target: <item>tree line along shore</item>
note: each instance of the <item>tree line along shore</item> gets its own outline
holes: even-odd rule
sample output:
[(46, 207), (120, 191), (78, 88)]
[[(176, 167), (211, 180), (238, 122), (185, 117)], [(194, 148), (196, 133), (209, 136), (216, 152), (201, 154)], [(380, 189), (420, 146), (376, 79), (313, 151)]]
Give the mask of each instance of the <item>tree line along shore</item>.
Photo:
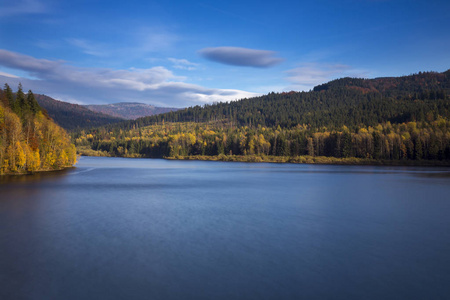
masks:
[(85, 131), (75, 134), (73, 138), (79, 152), (83, 155), (120, 157), (216, 160), (229, 161), (314, 163), (345, 164), (388, 164), (411, 165), (448, 165), (450, 160), (450, 122), (442, 117), (432, 122), (409, 122), (397, 124), (385, 123), (373, 127), (369, 126), (360, 128), (356, 132), (352, 132), (345, 126), (339, 130), (330, 131), (323, 127), (321, 131), (315, 131), (302, 124), (290, 129), (258, 127), (254, 128), (244, 127), (233, 127), (220, 123), (168, 123), (127, 130), (110, 131), (100, 130), (91, 134)]
[[(259, 162), (280, 162), (303, 163), (397, 165), (450, 165), (450, 70), (443, 72), (421, 72), (407, 76), (370, 79), (342, 78), (318, 86), (308, 92), (296, 92), (270, 93), (266, 95), (241, 100), (190, 107), (166, 113), (120, 122), (113, 121), (98, 127), (95, 116), (58, 111), (63, 102), (54, 100), (52, 116), (64, 115), (57, 125), (39, 105), (31, 90), (25, 95), (20, 84), (15, 94), (7, 84), (0, 92), (0, 160), (2, 174), (16, 174), (65, 168), (75, 163), (77, 154), (118, 157), (184, 159)], [(85, 124), (75, 128), (74, 124)]]
[(53, 122), (41, 108), (37, 102), (31, 90), (25, 95), (20, 84), (15, 94), (6, 83), (4, 89), (0, 89), (0, 175), (25, 174), (43, 171), (57, 170), (73, 166), (76, 162), (77, 156), (75, 147), (71, 142), (70, 137), (65, 130)]

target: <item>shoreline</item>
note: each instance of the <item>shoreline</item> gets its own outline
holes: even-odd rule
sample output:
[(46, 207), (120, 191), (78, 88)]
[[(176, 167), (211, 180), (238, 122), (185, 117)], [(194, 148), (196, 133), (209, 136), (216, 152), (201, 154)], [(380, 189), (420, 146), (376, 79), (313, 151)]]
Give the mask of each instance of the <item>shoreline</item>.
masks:
[(356, 165), (379, 166), (423, 166), (450, 167), (450, 161), (428, 160), (380, 160), (356, 158), (340, 158), (320, 156), (313, 157), (309, 156), (286, 157), (270, 156), (263, 157), (257, 156), (228, 156), (226, 155), (222, 156), (189, 156), (165, 157), (165, 159), (172, 160), (187, 160), (210, 161), (239, 162), (260, 163), (283, 163), (306, 164), (337, 165)]
[[(172, 160), (186, 160), (209, 161), (237, 162), (260, 163), (284, 163), (307, 164), (338, 165), (356, 165), (379, 166), (411, 166), (450, 167), (450, 161), (446, 160), (381, 160), (357, 158), (342, 158), (319, 156), (304, 156), (288, 157), (280, 156), (234, 155), (225, 155), (221, 154), (216, 156), (197, 155), (193, 156), (185, 156), (163, 157), (161, 159)], [(112, 156), (103, 152), (91, 150), (89, 153), (80, 153), (77, 155), (92, 157), (111, 157), (134, 158), (156, 158), (154, 157), (149, 157), (133, 155), (134, 156)]]
[(76, 168), (74, 164), (73, 166), (63, 167), (64, 168), (54, 169), (38, 170), (31, 172), (20, 172), (8, 173), (4, 173), (0, 174), (0, 178), (2, 176), (9, 176), (13, 177), (18, 176), (23, 176), (40, 174), (45, 173), (59, 172), (74, 168)]

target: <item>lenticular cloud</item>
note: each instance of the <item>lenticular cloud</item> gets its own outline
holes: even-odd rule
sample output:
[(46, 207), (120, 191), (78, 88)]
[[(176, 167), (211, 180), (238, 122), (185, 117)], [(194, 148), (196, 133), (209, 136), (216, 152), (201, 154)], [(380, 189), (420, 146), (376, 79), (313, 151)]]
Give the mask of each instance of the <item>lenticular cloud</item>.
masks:
[(199, 51), (199, 54), (209, 60), (225, 64), (238, 66), (255, 67), (264, 68), (273, 66), (281, 62), (282, 59), (274, 56), (276, 53), (272, 51), (251, 49), (234, 47), (217, 47), (215, 48), (206, 48)]

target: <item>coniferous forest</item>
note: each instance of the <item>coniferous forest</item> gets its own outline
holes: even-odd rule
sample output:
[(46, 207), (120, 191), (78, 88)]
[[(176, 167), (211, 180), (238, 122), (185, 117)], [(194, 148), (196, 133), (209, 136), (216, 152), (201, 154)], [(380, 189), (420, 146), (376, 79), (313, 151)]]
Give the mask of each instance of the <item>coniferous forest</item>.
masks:
[(450, 93), (450, 70), (443, 73), (427, 72), (408, 76), (372, 79), (343, 78), (315, 87), (313, 91), (307, 92), (271, 93), (267, 95), (243, 100), (191, 107), (186, 109), (159, 115), (146, 117), (122, 123), (118, 126), (108, 126), (104, 128), (114, 128), (129, 129), (137, 126), (141, 127), (163, 122), (194, 122), (198, 123), (222, 120), (228, 120), (236, 126), (246, 126), (253, 127), (259, 125), (270, 127), (290, 128), (304, 124), (317, 129), (324, 127), (331, 129), (337, 129), (344, 125), (353, 130), (363, 125), (372, 126), (385, 122), (398, 123), (412, 121), (428, 121), (432, 119), (436, 119), (439, 115), (444, 117), (449, 115), (450, 105), (449, 101)]
[(5, 83), (4, 91), (0, 89), (0, 174), (19, 174), (60, 169), (72, 166), (76, 161), (76, 150), (65, 130), (55, 124), (41, 108), (35, 98), (31, 90), (25, 95), (20, 84), (17, 91), (13, 93), (12, 89)]
[(310, 92), (271, 93), (264, 96), (224, 103), (192, 107), (177, 111), (83, 131), (72, 132), (73, 140), (83, 154), (134, 157), (157, 157), (190, 159), (334, 163), (388, 163), (411, 164), (448, 164), (450, 157), (450, 70), (443, 73), (427, 72), (401, 77), (369, 79), (342, 78), (316, 87)]

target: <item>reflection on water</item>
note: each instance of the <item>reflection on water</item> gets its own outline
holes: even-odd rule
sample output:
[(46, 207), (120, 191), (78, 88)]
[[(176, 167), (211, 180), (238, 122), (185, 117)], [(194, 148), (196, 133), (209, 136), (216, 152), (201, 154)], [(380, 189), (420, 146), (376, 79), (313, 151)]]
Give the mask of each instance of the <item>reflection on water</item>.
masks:
[(334, 166), (208, 162), (83, 157), (75, 169), (58, 172), (2, 178), (0, 185), (0, 299), (276, 299), (280, 298), (299, 299), (444, 299), (448, 296), (450, 233), (449, 168), (435, 168)]
[(0, 185), (12, 184), (17, 183), (26, 183), (37, 182), (39, 183), (45, 180), (56, 180), (68, 174), (69, 171), (74, 169), (66, 169), (64, 170), (59, 171), (43, 172), (39, 172), (31, 174), (23, 175), (8, 175), (0, 176)]

